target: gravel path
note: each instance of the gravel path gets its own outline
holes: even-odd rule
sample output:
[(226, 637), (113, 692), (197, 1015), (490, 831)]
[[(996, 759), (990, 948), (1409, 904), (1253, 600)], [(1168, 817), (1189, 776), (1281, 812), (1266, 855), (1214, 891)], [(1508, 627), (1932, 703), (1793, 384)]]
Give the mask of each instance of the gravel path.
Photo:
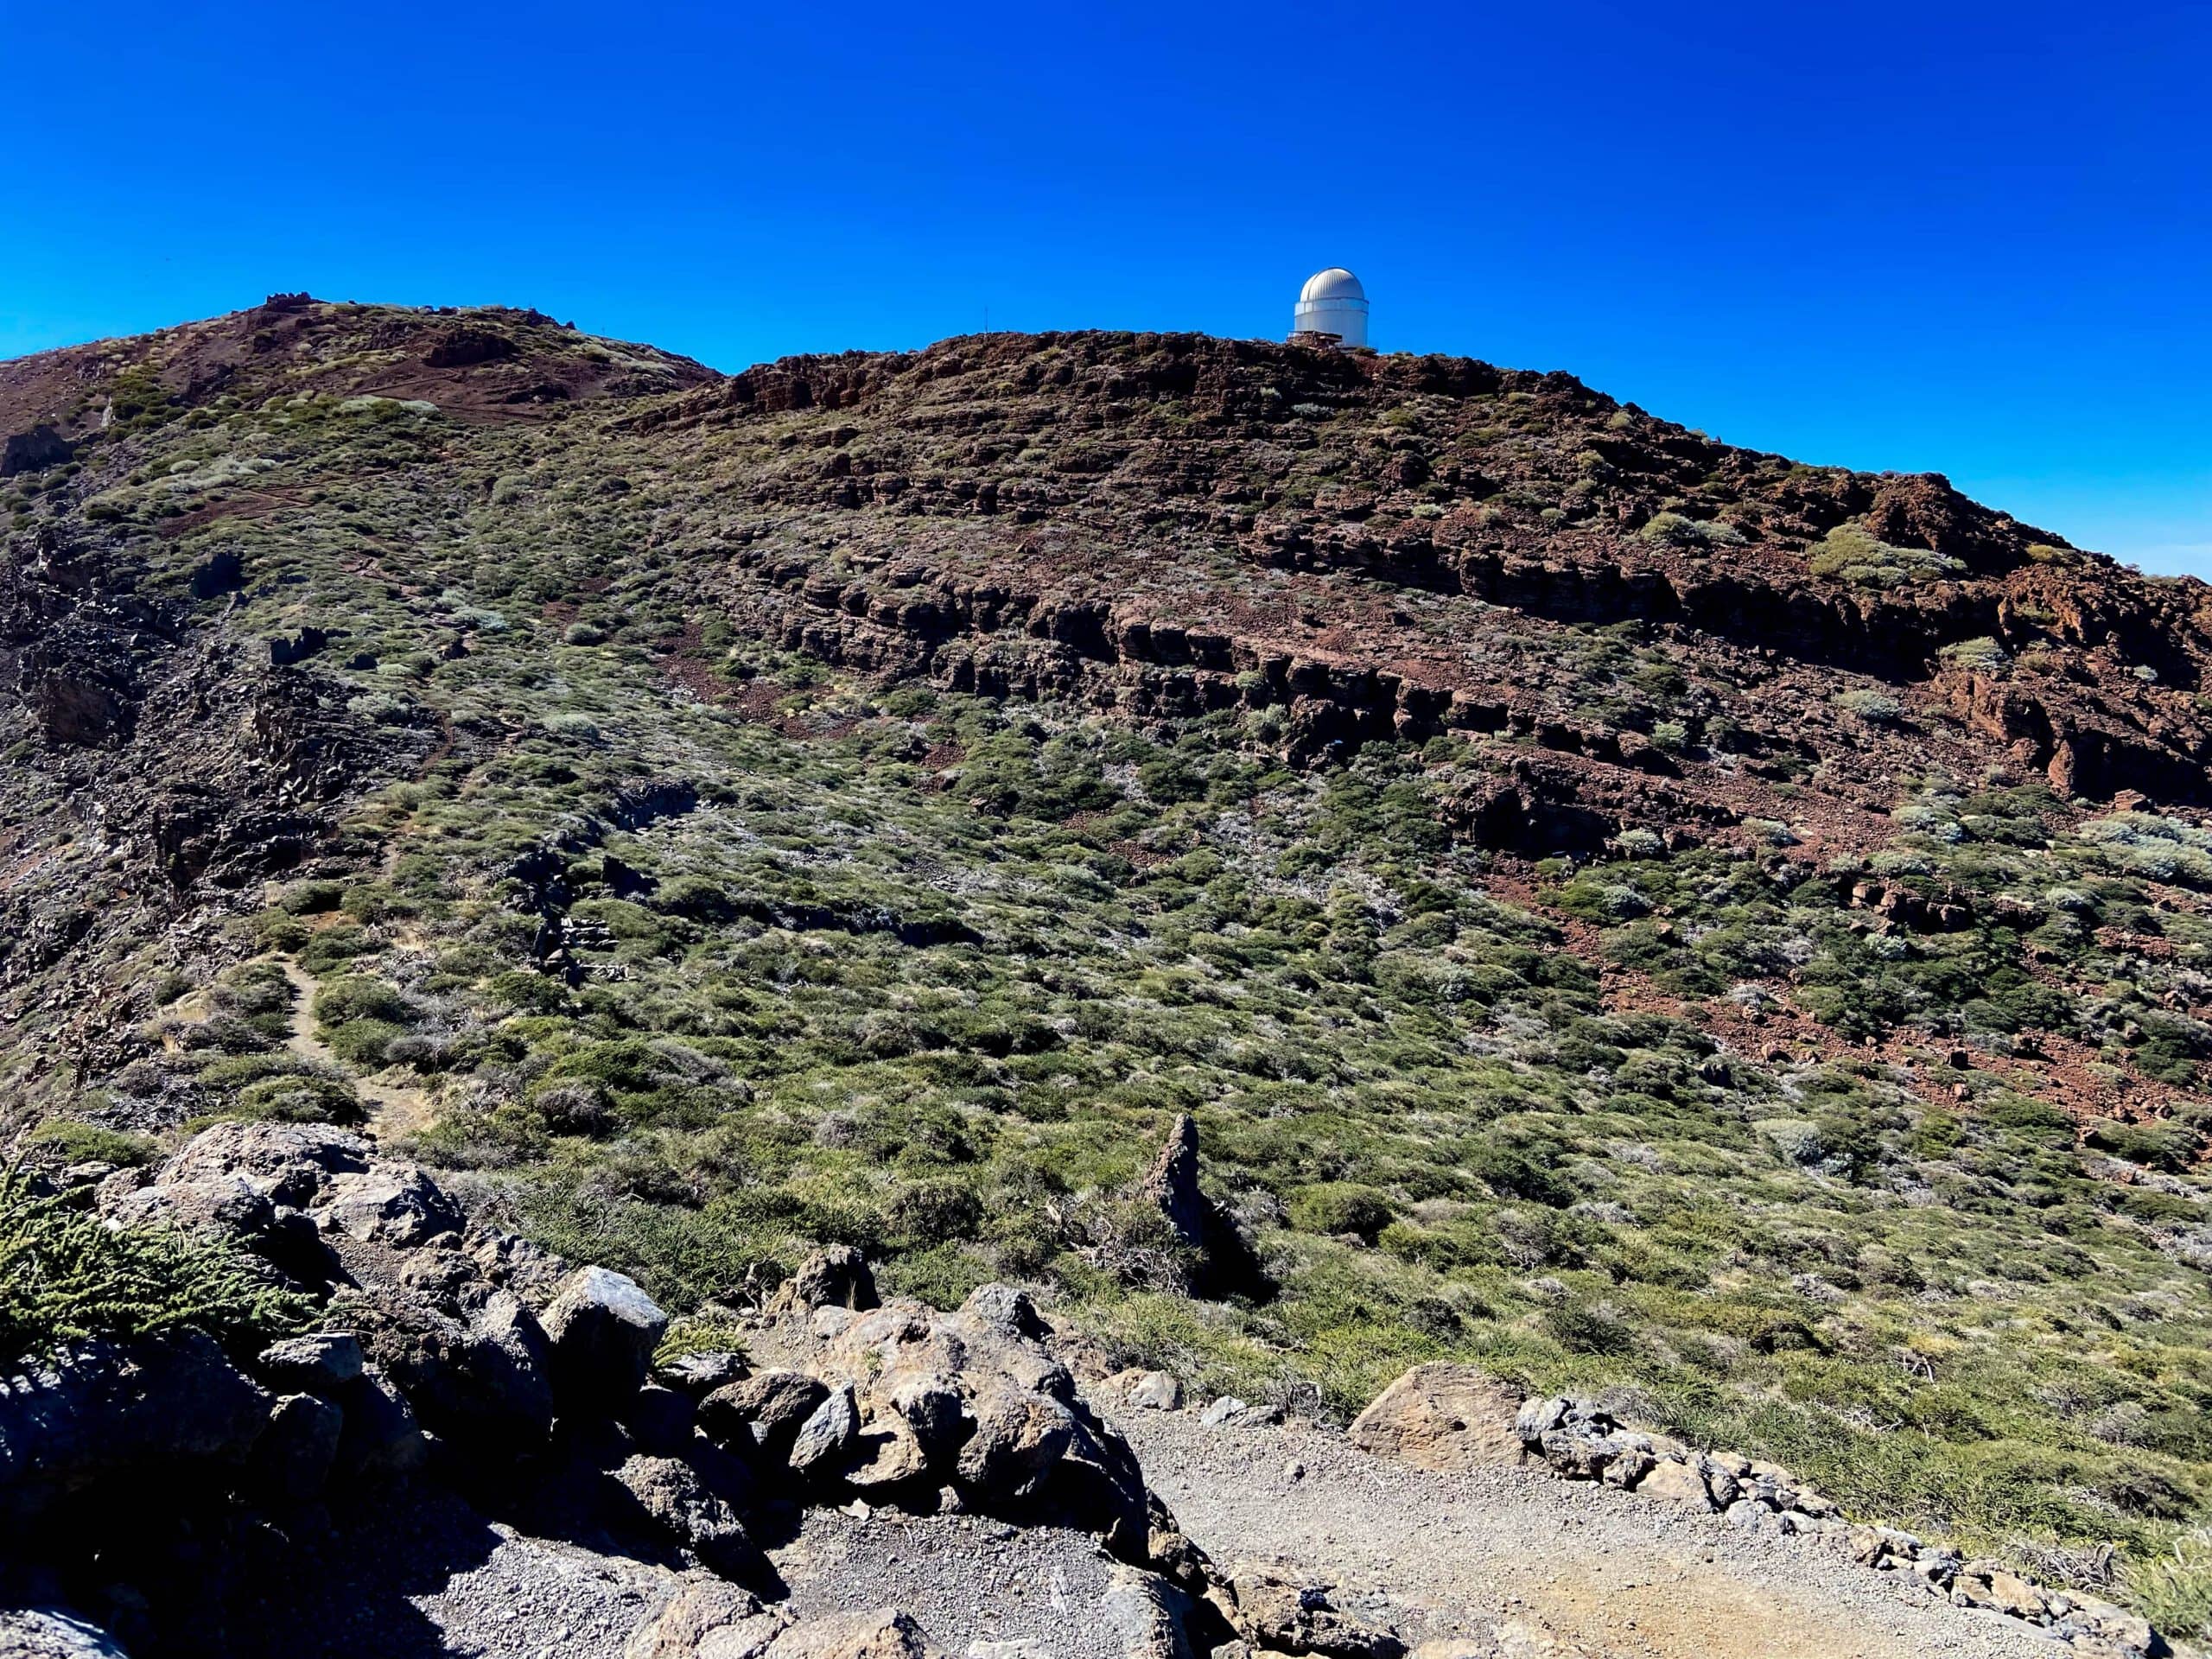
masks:
[(631, 1630), (673, 1595), (678, 1578), (665, 1567), (577, 1544), (531, 1536), (484, 1519), (457, 1497), (422, 1484), (397, 1499), (344, 1514), (333, 1531), (319, 1539), (296, 1541), (300, 1553), (264, 1586), (257, 1604), (235, 1616), (223, 1650), (244, 1659), (429, 1659), (453, 1653), (487, 1659), (619, 1659)]
[[(1156, 1489), (1194, 1540), (1225, 1567), (1247, 1560), (1274, 1560), (1333, 1587), (1339, 1607), (1395, 1626), (1410, 1639), (1459, 1637), (1486, 1659), (2063, 1659), (2069, 1650), (2013, 1621), (1936, 1601), (1906, 1574), (1874, 1573), (1815, 1540), (1762, 1540), (1667, 1503), (1510, 1466), (1442, 1476), (1364, 1455), (1339, 1434), (1303, 1428), (1209, 1427), (1193, 1413), (1117, 1412)], [(456, 1498), (419, 1487), (406, 1500), (343, 1516), (228, 1634), (236, 1659), (619, 1659), (629, 1632), (664, 1605), (681, 1581), (671, 1567), (607, 1551), (603, 1539), (569, 1543), (486, 1522)], [(1122, 1659), (1099, 1606), (1112, 1564), (1092, 1538), (1054, 1529), (1014, 1529), (984, 1518), (816, 1510), (773, 1557), (798, 1615), (892, 1605), (908, 1611), (953, 1659), (977, 1643), (1029, 1642), (1051, 1659)]]
[(1338, 1434), (1305, 1429), (1208, 1427), (1195, 1413), (1117, 1412), (1155, 1488), (1192, 1538), (1224, 1565), (1275, 1557), (1337, 1586), (1341, 1604), (1389, 1612), (1408, 1635), (1469, 1637), (1482, 1652), (1616, 1659), (2057, 1659), (2069, 1650), (2015, 1621), (1940, 1603), (1905, 1574), (1876, 1573), (1813, 1539), (1763, 1541), (1656, 1499), (1554, 1479), (1538, 1470), (1502, 1467), (1462, 1475), (1433, 1474), (1364, 1455)]
[(772, 1556), (791, 1589), (791, 1606), (801, 1617), (892, 1605), (910, 1612), (946, 1655), (963, 1656), (972, 1643), (1029, 1640), (1057, 1659), (1122, 1659), (1123, 1649), (1096, 1612), (1113, 1562), (1093, 1537), (1055, 1528), (1018, 1529), (976, 1517), (920, 1517), (880, 1510), (861, 1522), (839, 1510), (810, 1510), (798, 1539)]

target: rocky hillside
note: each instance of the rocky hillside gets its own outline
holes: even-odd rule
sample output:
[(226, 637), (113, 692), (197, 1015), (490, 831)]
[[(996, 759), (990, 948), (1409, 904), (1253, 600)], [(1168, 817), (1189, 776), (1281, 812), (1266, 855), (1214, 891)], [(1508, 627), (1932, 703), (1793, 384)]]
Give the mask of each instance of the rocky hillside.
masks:
[[(429, 313), (281, 297), (241, 315), (1, 365), (0, 1055), (13, 1135), (50, 1179), (150, 1164), (210, 1121), (333, 1122), (446, 1170), (538, 1245), (626, 1270), (673, 1312), (754, 1306), (818, 1246), (865, 1249), (891, 1291), (950, 1308), (985, 1282), (1016, 1282), (1110, 1355), (1208, 1389), (1347, 1417), (1411, 1363), (1461, 1361), (1537, 1392), (1599, 1389), (1619, 1416), (1799, 1469), (1855, 1519), (1909, 1524), (2186, 1630), (2212, 1622), (2209, 1112), (2211, 589), (2143, 577), (1917, 476), (1854, 474), (1727, 448), (1555, 375), (1179, 335), (983, 335), (907, 353), (794, 359), (731, 377), (513, 311)], [(1187, 1112), (1203, 1191), (1151, 1166), (1162, 1134)]]

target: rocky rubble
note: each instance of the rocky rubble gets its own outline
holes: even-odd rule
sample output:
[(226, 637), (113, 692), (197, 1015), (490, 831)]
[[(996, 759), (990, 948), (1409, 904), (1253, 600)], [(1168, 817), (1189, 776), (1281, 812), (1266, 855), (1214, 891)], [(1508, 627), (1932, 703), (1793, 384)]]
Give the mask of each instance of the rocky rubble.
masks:
[(1957, 1550), (1892, 1528), (1851, 1523), (1829, 1498), (1777, 1465), (1724, 1452), (1699, 1452), (1673, 1437), (1626, 1427), (1595, 1402), (1554, 1395), (1525, 1402), (1512, 1421), (1515, 1433), (1527, 1453), (1567, 1478), (1590, 1480), (1726, 1517), (1731, 1524), (1778, 1537), (1802, 1535), (1830, 1541), (1870, 1567), (1910, 1573), (1957, 1605), (1992, 1610), (2037, 1625), (2088, 1659), (2141, 1659), (2169, 1650), (2147, 1622), (2138, 1615), (2084, 1593), (2037, 1586), (1996, 1561), (1963, 1559)]
[[(735, 1352), (683, 1353), (654, 1363), (669, 1319), (636, 1282), (604, 1267), (570, 1265), (476, 1219), (417, 1166), (380, 1158), (361, 1137), (325, 1126), (225, 1122), (201, 1133), (155, 1172), (111, 1174), (92, 1199), (116, 1224), (162, 1224), (222, 1233), (320, 1306), (316, 1329), (241, 1355), (193, 1333), (123, 1349), (92, 1344), (67, 1352), (0, 1389), (0, 1531), (130, 1647), (161, 1652), (220, 1651), (223, 1567), (314, 1521), (321, 1506), (378, 1483), (421, 1478), (452, 1484), (488, 1511), (620, 1540), (710, 1573), (638, 1637), (634, 1655), (917, 1655), (929, 1650), (904, 1614), (863, 1630), (795, 1624), (772, 1606), (779, 1582), (768, 1554), (807, 1505), (899, 1506), (914, 1513), (976, 1513), (1093, 1535), (1116, 1560), (1132, 1652), (1172, 1656), (1253, 1623), (1236, 1614), (1238, 1592), (1178, 1529), (1120, 1435), (1084, 1402), (1039, 1311), (1020, 1290), (988, 1285), (950, 1313), (906, 1299), (880, 1301), (865, 1262), (849, 1250), (823, 1251), (789, 1280), (755, 1323), (769, 1364)], [(178, 1536), (142, 1518), (159, 1508), (179, 1516)]]

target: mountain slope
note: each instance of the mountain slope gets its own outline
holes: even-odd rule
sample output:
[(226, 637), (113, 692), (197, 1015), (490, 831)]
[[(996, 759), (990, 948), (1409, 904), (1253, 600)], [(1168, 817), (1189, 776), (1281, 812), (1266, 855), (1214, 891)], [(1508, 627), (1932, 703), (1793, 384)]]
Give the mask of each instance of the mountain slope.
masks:
[[(1728, 448), (1555, 376), (1179, 335), (986, 335), (911, 353), (790, 359), (731, 378), (510, 312), (431, 314), (286, 299), (234, 318), (0, 366), (13, 528), (0, 594), (0, 1005), (12, 1103), (54, 1156), (108, 1155), (211, 1114), (370, 1116), (579, 1256), (633, 1268), (674, 1305), (739, 1296), (817, 1240), (862, 1244), (897, 1284), (942, 1301), (988, 1276), (1034, 1278), (1127, 1353), (1242, 1392), (1313, 1390), (1341, 1411), (1415, 1358), (1462, 1357), (1538, 1383), (1621, 1387), (1656, 1421), (1784, 1460), (1864, 1510), (2097, 1571), (2103, 1541), (2146, 1565), (2204, 1516), (2207, 1496), (2206, 931), (2209, 590), (2145, 578), (1916, 477), (1856, 475)], [(1174, 1112), (1198, 1118), (1209, 1184), (1257, 1255), (1233, 1274), (1144, 1198), (1140, 1180)], [(2189, 1593), (2139, 1564), (2139, 1598)]]

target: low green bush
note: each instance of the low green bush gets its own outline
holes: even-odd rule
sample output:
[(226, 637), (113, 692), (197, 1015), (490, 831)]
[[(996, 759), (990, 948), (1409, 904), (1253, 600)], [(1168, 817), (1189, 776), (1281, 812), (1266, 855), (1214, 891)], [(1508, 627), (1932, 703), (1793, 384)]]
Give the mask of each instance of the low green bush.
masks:
[(251, 1259), (206, 1236), (162, 1227), (110, 1227), (89, 1211), (69, 1205), (62, 1197), (38, 1198), (13, 1173), (0, 1179), (0, 1363), (20, 1363), (77, 1341), (96, 1338), (126, 1342), (181, 1330), (196, 1330), (226, 1342), (256, 1346), (299, 1327), (312, 1310), (307, 1298), (275, 1286)]
[(61, 1165), (97, 1162), (140, 1168), (156, 1160), (161, 1155), (159, 1144), (149, 1135), (118, 1130), (75, 1118), (54, 1117), (40, 1122), (25, 1138), (25, 1144), (41, 1161)]

